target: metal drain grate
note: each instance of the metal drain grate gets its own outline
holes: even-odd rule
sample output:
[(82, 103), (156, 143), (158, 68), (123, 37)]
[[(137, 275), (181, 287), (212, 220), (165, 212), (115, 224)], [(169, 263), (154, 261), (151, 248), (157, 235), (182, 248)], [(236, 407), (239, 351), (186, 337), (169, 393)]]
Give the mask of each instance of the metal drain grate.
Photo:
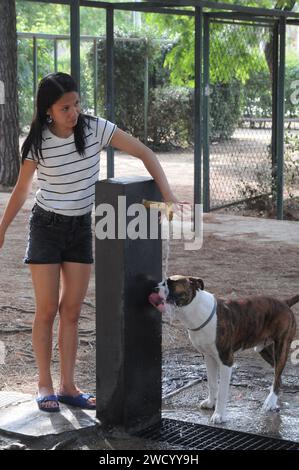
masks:
[(277, 450), (299, 450), (299, 442), (295, 442), (236, 431), (212, 427), (204, 425), (168, 419), (163, 419), (161, 425), (157, 424), (149, 428), (138, 433), (139, 437), (161, 442), (165, 442), (171, 445), (180, 446), (182, 450)]

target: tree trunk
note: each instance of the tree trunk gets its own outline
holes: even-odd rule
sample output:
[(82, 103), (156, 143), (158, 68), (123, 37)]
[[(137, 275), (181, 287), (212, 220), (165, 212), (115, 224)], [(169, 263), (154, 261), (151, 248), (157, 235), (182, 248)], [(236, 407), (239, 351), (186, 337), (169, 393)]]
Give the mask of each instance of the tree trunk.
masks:
[(13, 186), (16, 182), (20, 165), (19, 150), (18, 111), (17, 78), (17, 48), (15, 0), (1, 0), (0, 3), (0, 187)]
[(271, 82), (272, 84), (273, 78), (273, 46), (274, 36), (272, 30), (270, 30), (270, 40), (266, 43), (264, 48), (265, 56), (269, 70), (270, 74)]
[[(272, 82), (273, 78), (273, 42), (274, 38), (272, 30), (271, 32), (269, 41), (265, 44), (264, 53), (265, 51), (265, 56), (269, 70), (271, 79)], [(296, 3), (296, 0), (288, 0), (290, 1), (278, 2), (277, 2), (274, 8), (288, 11), (292, 11)]]

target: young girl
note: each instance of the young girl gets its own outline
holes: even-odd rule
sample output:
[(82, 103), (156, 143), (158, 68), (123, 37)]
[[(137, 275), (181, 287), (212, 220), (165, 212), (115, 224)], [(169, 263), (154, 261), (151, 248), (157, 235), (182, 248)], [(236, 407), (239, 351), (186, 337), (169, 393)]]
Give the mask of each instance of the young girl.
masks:
[[(72, 77), (64, 73), (49, 74), (41, 80), (38, 89), (35, 115), (28, 135), (22, 147), (22, 164), (17, 182), (0, 222), (0, 248), (2, 247), (7, 229), (23, 205), (30, 191), (34, 173), (37, 171), (38, 188), (29, 224), (30, 228), (27, 248), (24, 262), (29, 264), (35, 293), (36, 309), (33, 325), (32, 338), (39, 374), (37, 404), (41, 410), (49, 412), (59, 411), (59, 401), (82, 408), (95, 408), (95, 397), (90, 394), (82, 393), (73, 380), (78, 340), (77, 336), (80, 311), (88, 286), (93, 261), (92, 254), (91, 212), (93, 208), (95, 183), (98, 179), (100, 150), (104, 147), (110, 145), (142, 160), (144, 165), (155, 180), (166, 202), (178, 202), (170, 188), (166, 177), (156, 157), (152, 151), (136, 139), (127, 134), (105, 119), (88, 116), (81, 113), (78, 89)], [(53, 321), (59, 311), (59, 329), (58, 333), (61, 375), (58, 396), (54, 392), (50, 369), (52, 349), (52, 339)]]

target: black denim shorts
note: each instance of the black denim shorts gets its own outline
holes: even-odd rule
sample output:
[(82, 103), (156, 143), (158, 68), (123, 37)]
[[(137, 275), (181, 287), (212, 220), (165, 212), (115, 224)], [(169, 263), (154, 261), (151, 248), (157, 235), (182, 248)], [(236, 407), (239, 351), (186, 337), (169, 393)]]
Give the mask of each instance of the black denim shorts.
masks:
[(72, 262), (89, 264), (93, 263), (92, 246), (91, 212), (80, 216), (67, 216), (44, 210), (36, 204), (32, 207), (32, 213), (29, 220), (29, 230), (28, 243), (24, 260), (25, 264), (59, 264), (63, 262)]

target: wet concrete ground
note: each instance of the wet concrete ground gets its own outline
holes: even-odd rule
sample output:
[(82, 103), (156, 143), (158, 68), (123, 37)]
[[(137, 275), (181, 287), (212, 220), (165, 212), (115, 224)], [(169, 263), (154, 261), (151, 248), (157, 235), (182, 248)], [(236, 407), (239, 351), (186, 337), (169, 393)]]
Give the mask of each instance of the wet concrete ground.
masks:
[(109, 432), (102, 429), (101, 424), (96, 418), (96, 412), (91, 410), (82, 410), (60, 404), (61, 413), (43, 413), (38, 410), (34, 397), (28, 394), (9, 392), (0, 392), (0, 450), (99, 450), (103, 451), (124, 450), (158, 450), (175, 449), (176, 447), (162, 443), (153, 442), (133, 436), (119, 429), (114, 429)]
[[(78, 410), (61, 405), (61, 413), (49, 414), (39, 412), (32, 396), (17, 394), (13, 396), (7, 392), (0, 392), (0, 449), (47, 449), (120, 450), (179, 450), (181, 447), (134, 437), (118, 429), (108, 432), (103, 430), (93, 411)], [(296, 367), (289, 363), (285, 370), (282, 391), (279, 402), (280, 412), (264, 412), (261, 407), (267, 395), (272, 378), (272, 371), (257, 354), (246, 351), (237, 356), (232, 376), (226, 422), (215, 427), (299, 442), (299, 387)], [(207, 396), (206, 370), (201, 355), (188, 347), (164, 353), (163, 362), (163, 402), (162, 417), (193, 423), (215, 426), (209, 422), (212, 411), (199, 409), (199, 402)]]
[[(264, 364), (263, 360), (257, 354), (250, 351), (245, 351), (237, 356), (233, 371), (230, 389), (230, 395), (227, 407), (227, 421), (217, 427), (299, 442), (299, 385), (297, 368), (290, 363), (286, 367), (283, 376), (283, 385), (279, 400), (280, 412), (262, 412), (262, 406), (268, 394), (273, 375), (271, 368)], [(212, 411), (199, 409), (199, 402), (207, 397), (207, 385), (205, 367), (201, 358), (198, 353), (187, 350), (177, 354), (176, 358), (182, 364), (181, 379), (185, 376), (185, 384), (181, 383), (182, 389), (170, 391), (171, 383), (170, 377), (176, 375), (175, 364), (173, 360), (166, 362), (164, 367), (168, 369), (168, 390), (163, 401), (163, 416), (170, 418), (201, 424), (214, 426), (209, 422)]]
[[(272, 380), (272, 370), (257, 356), (247, 351), (237, 356), (227, 410), (227, 422), (219, 427), (286, 439), (299, 442), (299, 381), (298, 366), (288, 363), (283, 375), (283, 387), (280, 399), (281, 408), (279, 413), (264, 413), (261, 409)], [(101, 450), (148, 449), (174, 449), (166, 444), (154, 443), (123, 434), (119, 430), (106, 436), (98, 423), (81, 429), (80, 424), (84, 415), (79, 418), (73, 417), (79, 426), (72, 424), (69, 411), (65, 410), (62, 415), (62, 420), (67, 427), (60, 428), (57, 424), (61, 418), (57, 416), (43, 416), (45, 420), (60, 432), (42, 436), (38, 431), (37, 423), (42, 417), (37, 411), (35, 403), (32, 401), (23, 405), (30, 410), (28, 419), (37, 432), (37, 436), (20, 435), (20, 429), (11, 431), (0, 429), (0, 448), (14, 446), (21, 449), (97, 449)], [(208, 425), (211, 412), (199, 409), (199, 402), (207, 396), (207, 387), (205, 370), (202, 358), (191, 346), (184, 348), (178, 343), (178, 350), (171, 349), (165, 353), (163, 367), (164, 376), (163, 391), (163, 416)], [(228, 239), (254, 241), (253, 249), (259, 244), (265, 246), (269, 243), (286, 246), (293, 250), (299, 246), (299, 222), (283, 222), (271, 220), (248, 218), (219, 214), (210, 214), (205, 217), (205, 233), (215, 235), (224, 241)], [(0, 192), (0, 203), (6, 202), (8, 195)], [(27, 200), (25, 207), (29, 210), (32, 206), (32, 200)], [(10, 410), (13, 421), (16, 404)], [(293, 275), (297, 280), (298, 273), (297, 268)], [(273, 280), (266, 270), (265, 277)], [(127, 162), (124, 158), (124, 174), (126, 169)], [(276, 276), (281, 277), (281, 271)], [(223, 256), (220, 251), (219, 259)], [(9, 409), (4, 412), (9, 414)]]

